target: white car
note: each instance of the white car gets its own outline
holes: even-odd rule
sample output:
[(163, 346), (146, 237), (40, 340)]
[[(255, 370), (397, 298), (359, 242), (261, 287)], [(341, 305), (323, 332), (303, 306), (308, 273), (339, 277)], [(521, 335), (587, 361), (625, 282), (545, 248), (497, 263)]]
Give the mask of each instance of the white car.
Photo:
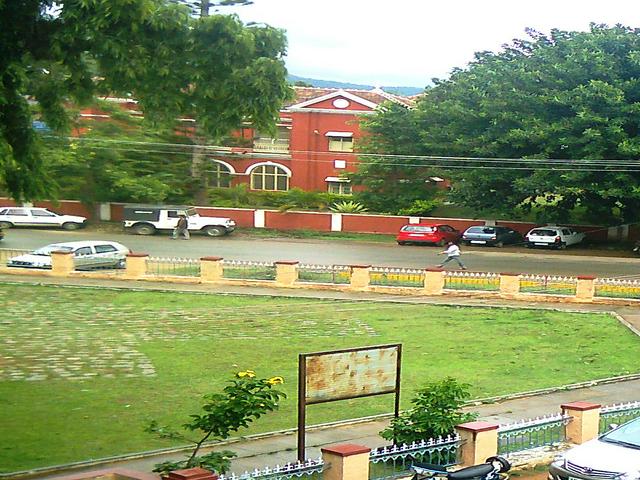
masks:
[(565, 480), (569, 479), (582, 480), (637, 480), (640, 476), (640, 418), (637, 418), (603, 434), (598, 438), (572, 448), (555, 459), (549, 467), (549, 480)]
[(55, 227), (62, 228), (66, 230), (75, 230), (85, 226), (87, 219), (81, 216), (67, 215), (60, 215), (45, 208), (29, 207), (4, 207), (0, 209), (0, 228), (10, 228), (15, 226), (34, 227)]
[(568, 227), (560, 226), (547, 226), (535, 228), (529, 231), (525, 237), (525, 246), (529, 248), (534, 247), (549, 247), (563, 249), (570, 245), (578, 244), (583, 241), (585, 237), (584, 233), (575, 231)]
[(226, 235), (234, 231), (236, 227), (235, 221), (229, 218), (200, 216), (194, 207), (184, 206), (162, 206), (132, 205), (124, 207), (124, 216), (123, 227), (139, 235), (152, 235), (159, 231), (173, 230), (176, 226), (180, 215), (186, 215), (188, 224), (187, 228), (191, 232), (200, 232), (207, 236), (216, 237)]
[(56, 251), (60, 251), (73, 252), (74, 256), (75, 270), (86, 270), (100, 268), (124, 268), (126, 257), (130, 250), (123, 245), (116, 242), (106, 241), (78, 241), (71, 242), (51, 244), (38, 249), (30, 253), (10, 258), (7, 262), (8, 267), (52, 269), (52, 261), (51, 252)]

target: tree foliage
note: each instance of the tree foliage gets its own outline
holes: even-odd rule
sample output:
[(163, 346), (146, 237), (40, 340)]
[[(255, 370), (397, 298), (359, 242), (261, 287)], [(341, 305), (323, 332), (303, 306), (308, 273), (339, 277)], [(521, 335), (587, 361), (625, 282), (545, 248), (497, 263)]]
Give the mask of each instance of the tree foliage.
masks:
[(228, 133), (243, 121), (249, 121), (262, 130), (273, 130), (282, 102), (290, 95), (283, 59), (287, 43), (284, 32), (267, 26), (246, 26), (234, 15), (214, 15), (198, 18), (190, 17), (188, 7), (165, 0), (0, 0), (0, 180), (16, 200), (37, 199), (51, 194), (51, 180), (43, 165), (38, 139), (33, 130), (29, 99), (35, 99), (46, 124), (58, 132), (68, 128), (68, 120), (63, 106), (70, 101), (82, 106), (97, 93), (130, 96), (138, 100), (148, 122), (170, 126), (181, 116), (197, 117), (199, 132), (215, 140)]
[[(453, 179), (453, 193), (456, 201), (478, 209), (493, 209), (505, 212), (516, 208), (537, 209), (545, 220), (565, 221), (572, 210), (582, 209), (591, 221), (627, 222), (640, 220), (640, 173), (635, 162), (640, 155), (640, 30), (621, 26), (610, 27), (593, 24), (587, 33), (552, 30), (548, 36), (528, 29), (529, 39), (514, 41), (498, 53), (480, 52), (465, 69), (455, 69), (448, 80), (437, 80), (413, 111), (399, 113), (388, 109), (372, 125), (372, 132), (383, 137), (384, 153), (458, 158), (445, 160), (427, 158), (400, 160), (394, 175), (409, 177), (423, 171), (410, 164), (428, 165), (436, 172)], [(496, 159), (480, 161), (472, 158)], [(382, 165), (375, 168), (392, 168)]]
[(428, 383), (422, 388), (418, 390), (411, 402), (413, 406), (391, 421), (391, 425), (379, 434), (387, 440), (392, 440), (397, 444), (407, 444), (453, 434), (455, 426), (475, 419), (477, 415), (473, 413), (466, 413), (461, 411), (464, 401), (469, 398), (468, 389), (469, 385), (460, 383), (452, 377), (447, 377), (441, 380)]

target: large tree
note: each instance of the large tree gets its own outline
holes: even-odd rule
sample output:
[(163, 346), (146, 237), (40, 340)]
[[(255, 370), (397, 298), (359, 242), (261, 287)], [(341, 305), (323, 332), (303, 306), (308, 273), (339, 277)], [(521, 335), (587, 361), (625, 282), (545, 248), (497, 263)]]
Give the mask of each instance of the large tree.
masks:
[(47, 125), (57, 131), (64, 131), (68, 124), (67, 115), (63, 107), (66, 103), (84, 104), (96, 94), (127, 95), (138, 100), (147, 121), (170, 125), (180, 116), (196, 117), (201, 134), (213, 139), (221, 138), (244, 121), (252, 122), (257, 128), (269, 130), (275, 124), (282, 101), (290, 95), (283, 59), (286, 47), (285, 32), (267, 26), (245, 25), (235, 16), (217, 14), (193, 18), (186, 6), (164, 0), (0, 0), (0, 182), (17, 201), (35, 199), (50, 195), (51, 183), (43, 166), (38, 139), (32, 128), (32, 110), (29, 103), (32, 98)]
[[(629, 222), (640, 220), (640, 137), (640, 30), (621, 26), (610, 27), (593, 24), (588, 32), (570, 32), (555, 30), (546, 35), (530, 30), (528, 39), (514, 41), (498, 53), (480, 52), (466, 68), (454, 70), (449, 79), (436, 81), (414, 110), (408, 113), (407, 126), (400, 124), (393, 111), (382, 112), (376, 121), (378, 133), (388, 138), (404, 135), (404, 131), (417, 132), (398, 153), (418, 154), (431, 157), (406, 160), (405, 177), (416, 171), (416, 165), (429, 166), (453, 179), (453, 193), (458, 202), (483, 210), (510, 211), (516, 207), (536, 209), (545, 220), (567, 220), (570, 212), (580, 210), (588, 219), (600, 222)], [(380, 162), (390, 163), (388, 156)], [(458, 157), (445, 159), (432, 157)]]

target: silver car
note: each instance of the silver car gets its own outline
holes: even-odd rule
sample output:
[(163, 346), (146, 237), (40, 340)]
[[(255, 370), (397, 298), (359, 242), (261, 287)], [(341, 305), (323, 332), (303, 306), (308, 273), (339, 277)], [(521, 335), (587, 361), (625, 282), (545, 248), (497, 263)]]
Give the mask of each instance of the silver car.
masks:
[(636, 418), (599, 436), (598, 438), (572, 448), (554, 460), (549, 469), (549, 480), (604, 480), (608, 479), (623, 480), (640, 480), (640, 418)]
[(101, 268), (123, 268), (125, 265), (125, 259), (130, 250), (123, 245), (116, 242), (108, 241), (78, 241), (74, 242), (70, 242), (51, 244), (38, 249), (30, 253), (10, 258), (7, 262), (8, 267), (52, 269), (52, 261), (51, 252), (58, 251), (72, 252), (74, 256), (75, 270), (87, 270)]

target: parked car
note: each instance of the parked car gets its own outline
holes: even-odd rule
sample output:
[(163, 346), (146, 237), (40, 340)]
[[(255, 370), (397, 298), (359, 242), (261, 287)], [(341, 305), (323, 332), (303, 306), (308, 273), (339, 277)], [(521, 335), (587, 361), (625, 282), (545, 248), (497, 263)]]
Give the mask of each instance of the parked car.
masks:
[(126, 256), (131, 251), (120, 243), (108, 241), (78, 241), (74, 242), (58, 243), (48, 245), (40, 248), (30, 253), (10, 258), (7, 262), (8, 267), (52, 269), (52, 260), (51, 253), (55, 251), (73, 252), (75, 267), (78, 270), (86, 270), (98, 268), (124, 268)]
[(53, 227), (62, 228), (66, 230), (76, 230), (85, 226), (87, 219), (81, 216), (67, 215), (61, 215), (45, 208), (27, 207), (4, 207), (0, 209), (0, 228), (10, 228), (15, 226), (22, 227)]
[(224, 217), (210, 217), (200, 216), (194, 207), (184, 206), (153, 206), (138, 205), (124, 207), (124, 228), (141, 235), (152, 235), (161, 230), (173, 230), (176, 226), (179, 216), (183, 214), (187, 216), (189, 232), (199, 231), (206, 235), (213, 237), (223, 236), (232, 232), (237, 225), (232, 219)]
[(513, 244), (522, 243), (523, 239), (522, 235), (518, 232), (510, 228), (502, 226), (471, 226), (465, 230), (462, 236), (462, 241), (467, 244), (480, 245), (491, 245), (499, 247), (508, 244)]
[(568, 227), (558, 226), (547, 226), (535, 228), (529, 231), (525, 237), (525, 244), (527, 248), (536, 247), (547, 247), (563, 249), (571, 245), (577, 244), (583, 241), (585, 237), (584, 233), (578, 232)]
[(397, 235), (396, 241), (399, 245), (414, 244), (434, 244), (442, 246), (449, 242), (457, 242), (461, 235), (459, 231), (448, 225), (444, 224), (433, 224), (422, 223), (418, 224), (408, 224), (403, 226)]
[(549, 480), (571, 480), (636, 479), (640, 478), (640, 418), (636, 418), (601, 435), (597, 438), (570, 449), (553, 461), (549, 469)]

